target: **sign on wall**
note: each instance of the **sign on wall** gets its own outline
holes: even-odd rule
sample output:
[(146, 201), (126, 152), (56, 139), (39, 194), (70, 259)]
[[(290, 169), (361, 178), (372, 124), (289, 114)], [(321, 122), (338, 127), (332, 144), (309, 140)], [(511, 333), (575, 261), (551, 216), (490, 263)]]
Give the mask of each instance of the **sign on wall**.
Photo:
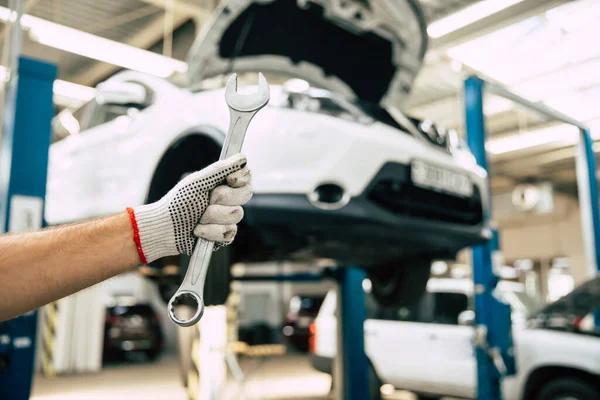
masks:
[(17, 195), (13, 195), (11, 198), (10, 209), (9, 232), (28, 232), (40, 230), (42, 228), (43, 208), (43, 199), (40, 197)]

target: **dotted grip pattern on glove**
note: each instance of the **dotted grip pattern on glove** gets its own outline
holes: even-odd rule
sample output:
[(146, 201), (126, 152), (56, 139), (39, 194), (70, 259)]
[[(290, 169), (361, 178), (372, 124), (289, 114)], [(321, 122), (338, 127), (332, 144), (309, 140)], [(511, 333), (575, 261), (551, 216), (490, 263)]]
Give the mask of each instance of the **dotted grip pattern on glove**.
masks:
[[(246, 162), (244, 157), (240, 155), (229, 160), (217, 162), (200, 171), (187, 176), (161, 199), (154, 203), (133, 208), (138, 229), (141, 248), (143, 255), (148, 263), (162, 257), (180, 254), (192, 255), (197, 237), (192, 233), (209, 205), (210, 192), (219, 185), (226, 183), (226, 176), (243, 168)], [(215, 250), (219, 247), (230, 243), (219, 243), (215, 246)]]

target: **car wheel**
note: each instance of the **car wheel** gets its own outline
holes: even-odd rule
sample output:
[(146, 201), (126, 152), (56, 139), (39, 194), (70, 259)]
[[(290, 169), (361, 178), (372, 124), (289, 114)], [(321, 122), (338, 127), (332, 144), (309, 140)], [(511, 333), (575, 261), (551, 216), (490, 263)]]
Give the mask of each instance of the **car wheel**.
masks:
[(554, 380), (544, 385), (535, 400), (591, 400), (600, 399), (600, 392), (599, 388), (583, 380), (576, 378), (564, 378)]
[(391, 262), (375, 267), (367, 269), (367, 275), (371, 282), (372, 286), (371, 292), (375, 300), (382, 306), (405, 307), (409, 307), (415, 305), (422, 296), (425, 291), (430, 274), (431, 258), (423, 258), (419, 259), (403, 260), (395, 262)]
[[(195, 332), (193, 331), (198, 328), (193, 326), (191, 327), (177, 327), (177, 345), (180, 375), (183, 386), (186, 387), (188, 382), (188, 375), (192, 365), (191, 351)], [(185, 319), (191, 318), (194, 312), (194, 308), (186, 305), (180, 305), (177, 307), (176, 314)]]

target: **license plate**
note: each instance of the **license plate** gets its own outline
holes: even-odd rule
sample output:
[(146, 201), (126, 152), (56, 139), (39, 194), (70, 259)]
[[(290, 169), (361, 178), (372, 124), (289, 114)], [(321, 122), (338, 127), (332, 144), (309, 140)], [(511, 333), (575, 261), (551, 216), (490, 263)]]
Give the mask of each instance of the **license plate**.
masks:
[(421, 161), (413, 161), (411, 165), (411, 178), (413, 183), (417, 186), (432, 189), (466, 197), (472, 196), (473, 192), (473, 187), (469, 177), (465, 174), (454, 172), (441, 167), (432, 165)]

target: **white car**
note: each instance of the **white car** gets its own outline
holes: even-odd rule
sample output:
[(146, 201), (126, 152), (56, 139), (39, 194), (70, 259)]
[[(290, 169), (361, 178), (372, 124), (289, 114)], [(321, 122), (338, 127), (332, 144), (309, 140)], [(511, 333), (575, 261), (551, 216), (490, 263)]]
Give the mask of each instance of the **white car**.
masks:
[[(445, 396), (476, 398), (476, 363), (474, 354), (472, 301), (473, 281), (462, 279), (430, 278), (426, 294), (415, 307), (379, 307), (367, 296), (368, 318), (365, 322), (365, 351), (369, 361), (370, 400), (381, 398), (380, 387), (385, 383), (397, 389), (413, 391), (423, 399), (436, 399)], [(502, 397), (509, 400), (589, 400), (600, 399), (600, 333), (590, 322), (586, 328), (581, 325), (584, 315), (591, 322), (594, 310), (600, 310), (600, 277), (589, 282), (562, 299), (540, 309), (538, 300), (525, 294), (523, 285), (515, 282), (500, 282), (496, 289), (497, 297), (508, 303), (513, 311), (513, 341), (517, 364), (517, 375), (503, 379)], [(332, 361), (336, 354), (336, 295), (332, 290), (326, 297), (313, 326), (312, 365), (321, 372), (332, 373)]]
[[(326, 258), (367, 268), (377, 296), (383, 302), (417, 299), (425, 287), (430, 259), (451, 256), (461, 249), (486, 240), (490, 236), (486, 218), (488, 206), (485, 171), (478, 167), (462, 140), (429, 122), (407, 118), (395, 106), (406, 96), (422, 62), (427, 43), (426, 24), (416, 0), (358, 2), (330, 0), (234, 0), (222, 2), (193, 45), (188, 60), (189, 68), (186, 86), (133, 71), (120, 72), (98, 86), (96, 98), (77, 111), (59, 116), (56, 122), (74, 133), (51, 145), (45, 217), (49, 224), (66, 223), (123, 211), (128, 206), (157, 201), (184, 175), (216, 161), (230, 120), (222, 88), (208, 90), (190, 89), (212, 78), (261, 71), (272, 81), (281, 77), (302, 78), (314, 86), (298, 92), (273, 83), (270, 102), (252, 121), (243, 148), (253, 172), (254, 197), (245, 208), (245, 216), (234, 245), (216, 253), (214, 263)], [(187, 265), (176, 257), (156, 262), (164, 298), (169, 299)], [(210, 268), (205, 304), (223, 304), (229, 290), (229, 267)]]

